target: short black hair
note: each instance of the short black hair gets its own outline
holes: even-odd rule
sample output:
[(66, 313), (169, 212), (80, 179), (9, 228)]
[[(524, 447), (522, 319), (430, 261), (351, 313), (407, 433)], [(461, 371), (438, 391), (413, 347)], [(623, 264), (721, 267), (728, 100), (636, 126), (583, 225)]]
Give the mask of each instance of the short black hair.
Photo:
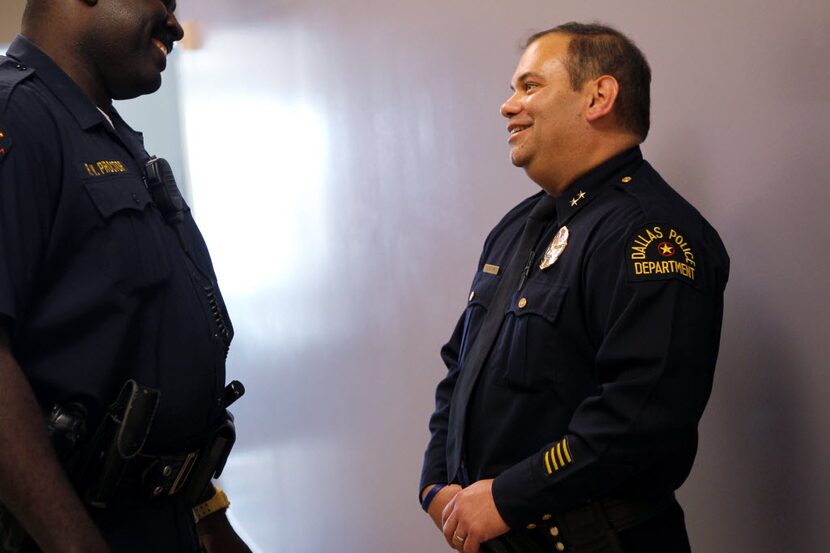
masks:
[(651, 69), (644, 55), (631, 39), (612, 27), (597, 23), (589, 24), (570, 22), (534, 34), (525, 42), (525, 48), (544, 36), (555, 33), (569, 36), (568, 56), (565, 65), (570, 77), (571, 87), (578, 91), (586, 81), (605, 75), (613, 76), (618, 82), (620, 90), (614, 107), (614, 111), (625, 129), (645, 140), (650, 127), (650, 95)]

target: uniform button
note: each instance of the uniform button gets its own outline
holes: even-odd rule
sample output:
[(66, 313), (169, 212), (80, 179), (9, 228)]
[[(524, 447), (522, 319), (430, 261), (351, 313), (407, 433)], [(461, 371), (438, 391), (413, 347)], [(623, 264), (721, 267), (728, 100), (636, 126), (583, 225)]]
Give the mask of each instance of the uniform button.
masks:
[(550, 533), (553, 537), (557, 537), (558, 536), (560, 532), (558, 528), (559, 527), (554, 526), (549, 529)]
[(565, 549), (565, 545), (561, 542), (557, 542), (555, 545), (556, 550), (560, 552), (563, 552)]
[(163, 491), (163, 487), (161, 486), (157, 486), (153, 491), (153, 495), (157, 496), (161, 494)]
[(526, 527), (528, 530), (532, 530), (536, 528), (538, 526), (534, 523), (531, 523), (526, 526)]
[(21, 64), (17, 64), (16, 67), (19, 71), (25, 71), (28, 69), (27, 66)]
[(162, 471), (163, 476), (168, 477), (172, 474), (172, 467), (169, 465), (165, 465)]
[(624, 177), (620, 180), (624, 183), (627, 183), (631, 181), (632, 179), (632, 177), (628, 176)]
[(470, 295), (469, 296), (469, 301), (472, 301), (474, 299), (475, 295), (475, 291), (471, 291)]
[(136, 194), (132, 194), (132, 197), (134, 201), (136, 204), (140, 204), (141, 202), (139, 198), (138, 198)]
[(518, 305), (519, 308), (522, 309), (527, 305), (527, 299), (523, 297), (519, 300)]
[(552, 515), (550, 514), (544, 514), (542, 518), (543, 521), (547, 521), (551, 519), (552, 517)]

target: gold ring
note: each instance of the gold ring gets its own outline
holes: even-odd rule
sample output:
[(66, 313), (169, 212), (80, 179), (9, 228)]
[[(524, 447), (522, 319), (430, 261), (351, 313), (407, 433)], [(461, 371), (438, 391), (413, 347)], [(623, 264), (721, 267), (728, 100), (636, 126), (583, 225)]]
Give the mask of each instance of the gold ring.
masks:
[(459, 544), (463, 544), (465, 542), (466, 538), (467, 537), (462, 537), (457, 534), (454, 534), (453, 539), (455, 541), (459, 543)]

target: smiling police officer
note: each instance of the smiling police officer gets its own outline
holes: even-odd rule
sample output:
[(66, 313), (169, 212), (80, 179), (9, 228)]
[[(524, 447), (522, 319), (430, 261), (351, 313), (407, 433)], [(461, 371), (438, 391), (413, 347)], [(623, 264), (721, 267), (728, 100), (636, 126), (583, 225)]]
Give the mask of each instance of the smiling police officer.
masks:
[(470, 290), (468, 305), (442, 355), (449, 373), (438, 385), (420, 486), (422, 504), (453, 548), (466, 553), (556, 551), (632, 553), (677, 553), (690, 551), (682, 512), (673, 494), (689, 474), (697, 450), (697, 424), (710, 394), (719, 341), (729, 259), (716, 231), (643, 160), (639, 147), (649, 130), (650, 69), (642, 53), (626, 36), (606, 26), (569, 23), (530, 37), (511, 82), (513, 93), (500, 109), (507, 122), (511, 160), (543, 189), (511, 210), (489, 234)]
[[(199, 552), (200, 544), (209, 551), (249, 551), (223, 516), (228, 500), (209, 485), (211, 475), (220, 470), (233, 439), (233, 428), (226, 412), (225, 361), (232, 331), (204, 242), (177, 190), (168, 165), (147, 155), (141, 136), (122, 120), (110, 102), (157, 91), (171, 49), (184, 34), (174, 14), (175, 0), (28, 0), (21, 32), (0, 62), (0, 452), (0, 502), (3, 506), (1, 550), (41, 550), (47, 552)], [(14, 531), (17, 522), (34, 541), (22, 542)], [(62, 470), (57, 456), (74, 468)]]

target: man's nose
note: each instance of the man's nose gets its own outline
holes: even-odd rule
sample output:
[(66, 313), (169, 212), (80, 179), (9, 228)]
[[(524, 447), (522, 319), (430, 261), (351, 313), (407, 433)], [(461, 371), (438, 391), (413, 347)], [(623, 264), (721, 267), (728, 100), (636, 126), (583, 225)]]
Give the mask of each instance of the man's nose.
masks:
[(166, 24), (172, 33), (172, 37), (174, 41), (180, 41), (184, 36), (184, 31), (174, 13), (170, 12), (167, 19)]
[(500, 110), (501, 115), (506, 118), (510, 118), (521, 110), (521, 108), (516, 98), (516, 93), (514, 93), (501, 105)]

